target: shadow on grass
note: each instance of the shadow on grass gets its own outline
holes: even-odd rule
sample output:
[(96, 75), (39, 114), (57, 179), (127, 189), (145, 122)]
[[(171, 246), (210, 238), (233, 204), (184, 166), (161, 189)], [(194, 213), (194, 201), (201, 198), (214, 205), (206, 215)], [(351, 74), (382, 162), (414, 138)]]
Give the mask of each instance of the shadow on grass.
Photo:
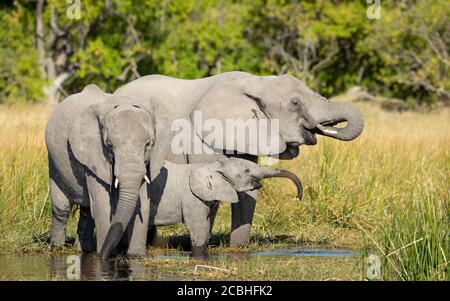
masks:
[[(284, 235), (266, 236), (256, 235), (252, 235), (249, 245), (256, 244), (261, 246), (282, 245), (305, 245), (305, 246), (314, 244), (315, 245), (326, 245), (328, 241), (310, 241), (302, 239), (296, 239), (294, 236)], [(191, 244), (190, 239), (188, 233), (183, 235), (176, 235), (169, 237), (162, 237), (158, 236), (156, 240), (152, 245), (154, 247), (164, 247), (178, 249), (182, 251), (191, 251)], [(218, 233), (212, 235), (209, 241), (208, 245), (211, 247), (230, 247), (230, 233)]]

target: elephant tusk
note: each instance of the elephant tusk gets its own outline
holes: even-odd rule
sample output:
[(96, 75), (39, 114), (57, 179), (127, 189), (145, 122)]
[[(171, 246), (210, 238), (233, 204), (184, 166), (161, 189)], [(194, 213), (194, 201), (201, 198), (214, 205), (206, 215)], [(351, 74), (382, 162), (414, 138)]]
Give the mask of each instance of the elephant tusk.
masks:
[(146, 174), (144, 177), (144, 178), (147, 183), (150, 184), (150, 181), (148, 177), (147, 176)]
[(316, 124), (318, 125), (316, 127), (321, 131), (328, 134), (337, 134), (338, 132), (336, 130), (329, 127), (326, 127), (320, 124)]
[(119, 183), (119, 179), (117, 177), (115, 180), (115, 184), (114, 185), (117, 190), (117, 188)]

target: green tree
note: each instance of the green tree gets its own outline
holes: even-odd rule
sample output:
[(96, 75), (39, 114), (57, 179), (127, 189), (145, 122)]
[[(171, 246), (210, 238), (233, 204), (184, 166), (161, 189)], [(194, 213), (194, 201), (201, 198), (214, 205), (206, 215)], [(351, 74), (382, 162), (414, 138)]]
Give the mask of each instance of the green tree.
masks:
[(143, 75), (156, 73), (185, 78), (197, 78), (231, 70), (241, 70), (258, 74), (278, 74), (289, 73), (303, 80), (313, 88), (328, 96), (341, 92), (354, 85), (364, 86), (374, 93), (428, 102), (439, 101), (449, 102), (449, 83), (448, 74), (450, 37), (448, 23), (450, 11), (448, 0), (382, 1), (382, 20), (368, 20), (366, 14), (368, 6), (366, 1), (335, 0), (331, 1), (244, 0), (240, 1), (214, 0), (81, 0), (80, 19), (68, 18), (67, 10), (79, 0), (70, 3), (58, 0), (11, 0), (0, 6), (0, 19), (3, 25), (0, 30), (0, 102), (29, 101), (45, 100), (53, 104), (70, 94), (80, 91), (87, 84), (94, 83), (110, 92), (127, 82)]
[(10, 103), (20, 101), (38, 101), (42, 96), (42, 87), (46, 84), (40, 73), (37, 61), (37, 52), (34, 46), (34, 40), (33, 36), (34, 28), (32, 21), (34, 17), (31, 11), (19, 5), (2, 5), (0, 9), (0, 40), (0, 103)]
[(385, 89), (389, 94), (405, 98), (413, 97), (420, 101), (431, 102), (442, 101), (450, 103), (450, 82), (449, 73), (450, 61), (449, 57), (450, 37), (449, 17), (450, 13), (450, 2), (443, 0), (430, 1), (421, 0), (412, 2), (403, 1), (396, 5), (391, 5), (385, 10), (382, 19), (374, 23), (369, 35), (365, 39), (363, 45), (366, 51), (371, 51), (382, 63), (373, 76), (376, 81), (382, 83)]
[(253, 10), (252, 25), (253, 29), (247, 37), (260, 47), (265, 55), (262, 60), (265, 68), (271, 73), (279, 74), (290, 73), (303, 80), (325, 95), (331, 95), (346, 89), (351, 85), (362, 82), (368, 69), (366, 54), (358, 51), (358, 44), (368, 33), (368, 23), (366, 17), (366, 7), (360, 1), (295, 1), (273, 0), (258, 0), (255, 4), (256, 9)]

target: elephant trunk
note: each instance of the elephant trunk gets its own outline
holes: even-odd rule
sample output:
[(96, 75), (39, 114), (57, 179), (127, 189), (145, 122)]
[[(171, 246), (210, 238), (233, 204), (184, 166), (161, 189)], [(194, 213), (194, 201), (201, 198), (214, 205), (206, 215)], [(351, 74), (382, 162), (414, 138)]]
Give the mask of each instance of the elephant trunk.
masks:
[(287, 170), (273, 169), (268, 175), (263, 178), (279, 177), (286, 178), (287, 178), (291, 180), (296, 186), (297, 190), (297, 194), (296, 198), (300, 200), (301, 200), (303, 192), (303, 188), (301, 182), (297, 176), (293, 173)]
[[(327, 101), (321, 97), (310, 109), (311, 115), (317, 124), (313, 131), (318, 134), (334, 138), (339, 140), (346, 141), (352, 140), (359, 136), (363, 130), (364, 126), (364, 120), (363, 115), (359, 109), (348, 103)], [(346, 126), (342, 128), (335, 127), (333, 126), (343, 122), (347, 122)]]
[(131, 164), (123, 169), (119, 178), (119, 195), (116, 210), (111, 222), (111, 225), (103, 244), (100, 255), (102, 259), (107, 259), (120, 241), (136, 209), (140, 190), (146, 172), (136, 171), (137, 170), (142, 170), (142, 168), (137, 168), (136, 164)]

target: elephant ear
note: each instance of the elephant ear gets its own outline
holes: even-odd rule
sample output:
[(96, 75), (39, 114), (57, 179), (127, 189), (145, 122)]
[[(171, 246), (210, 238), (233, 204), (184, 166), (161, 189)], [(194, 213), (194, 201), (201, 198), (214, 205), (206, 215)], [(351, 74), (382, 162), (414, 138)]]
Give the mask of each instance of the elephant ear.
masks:
[(163, 104), (153, 103), (151, 108), (146, 108), (153, 113), (154, 117), (155, 137), (155, 142), (153, 147), (150, 153), (150, 179), (153, 181), (159, 174), (170, 152), (171, 143), (174, 133), (171, 129), (171, 120), (168, 113), (167, 114), (167, 109)]
[(238, 203), (238, 196), (235, 190), (232, 186), (217, 170), (221, 163), (216, 162), (212, 167), (210, 163), (210, 165), (192, 170), (190, 174), (189, 181), (191, 191), (195, 196), (204, 201), (213, 201), (218, 200), (233, 203)]
[(104, 150), (99, 123), (98, 112), (100, 104), (108, 98), (108, 94), (105, 93), (97, 87), (93, 88), (91, 84), (81, 92), (87, 94), (83, 97), (89, 97), (93, 98), (88, 102), (94, 105), (87, 106), (83, 112), (76, 118), (69, 131), (69, 142), (72, 153), (79, 162), (84, 165), (100, 179), (110, 186), (112, 182), (112, 166), (108, 161)]
[(221, 85), (215, 86), (205, 93), (195, 108), (191, 116), (196, 134), (201, 138), (204, 143), (216, 150), (223, 150), (234, 151), (254, 155), (271, 155), (278, 154), (284, 151), (287, 146), (281, 137), (277, 125), (278, 120), (273, 120), (268, 111), (263, 99), (260, 98), (261, 91), (261, 87), (274, 78), (269, 76), (263, 77), (253, 76), (234, 80)]

